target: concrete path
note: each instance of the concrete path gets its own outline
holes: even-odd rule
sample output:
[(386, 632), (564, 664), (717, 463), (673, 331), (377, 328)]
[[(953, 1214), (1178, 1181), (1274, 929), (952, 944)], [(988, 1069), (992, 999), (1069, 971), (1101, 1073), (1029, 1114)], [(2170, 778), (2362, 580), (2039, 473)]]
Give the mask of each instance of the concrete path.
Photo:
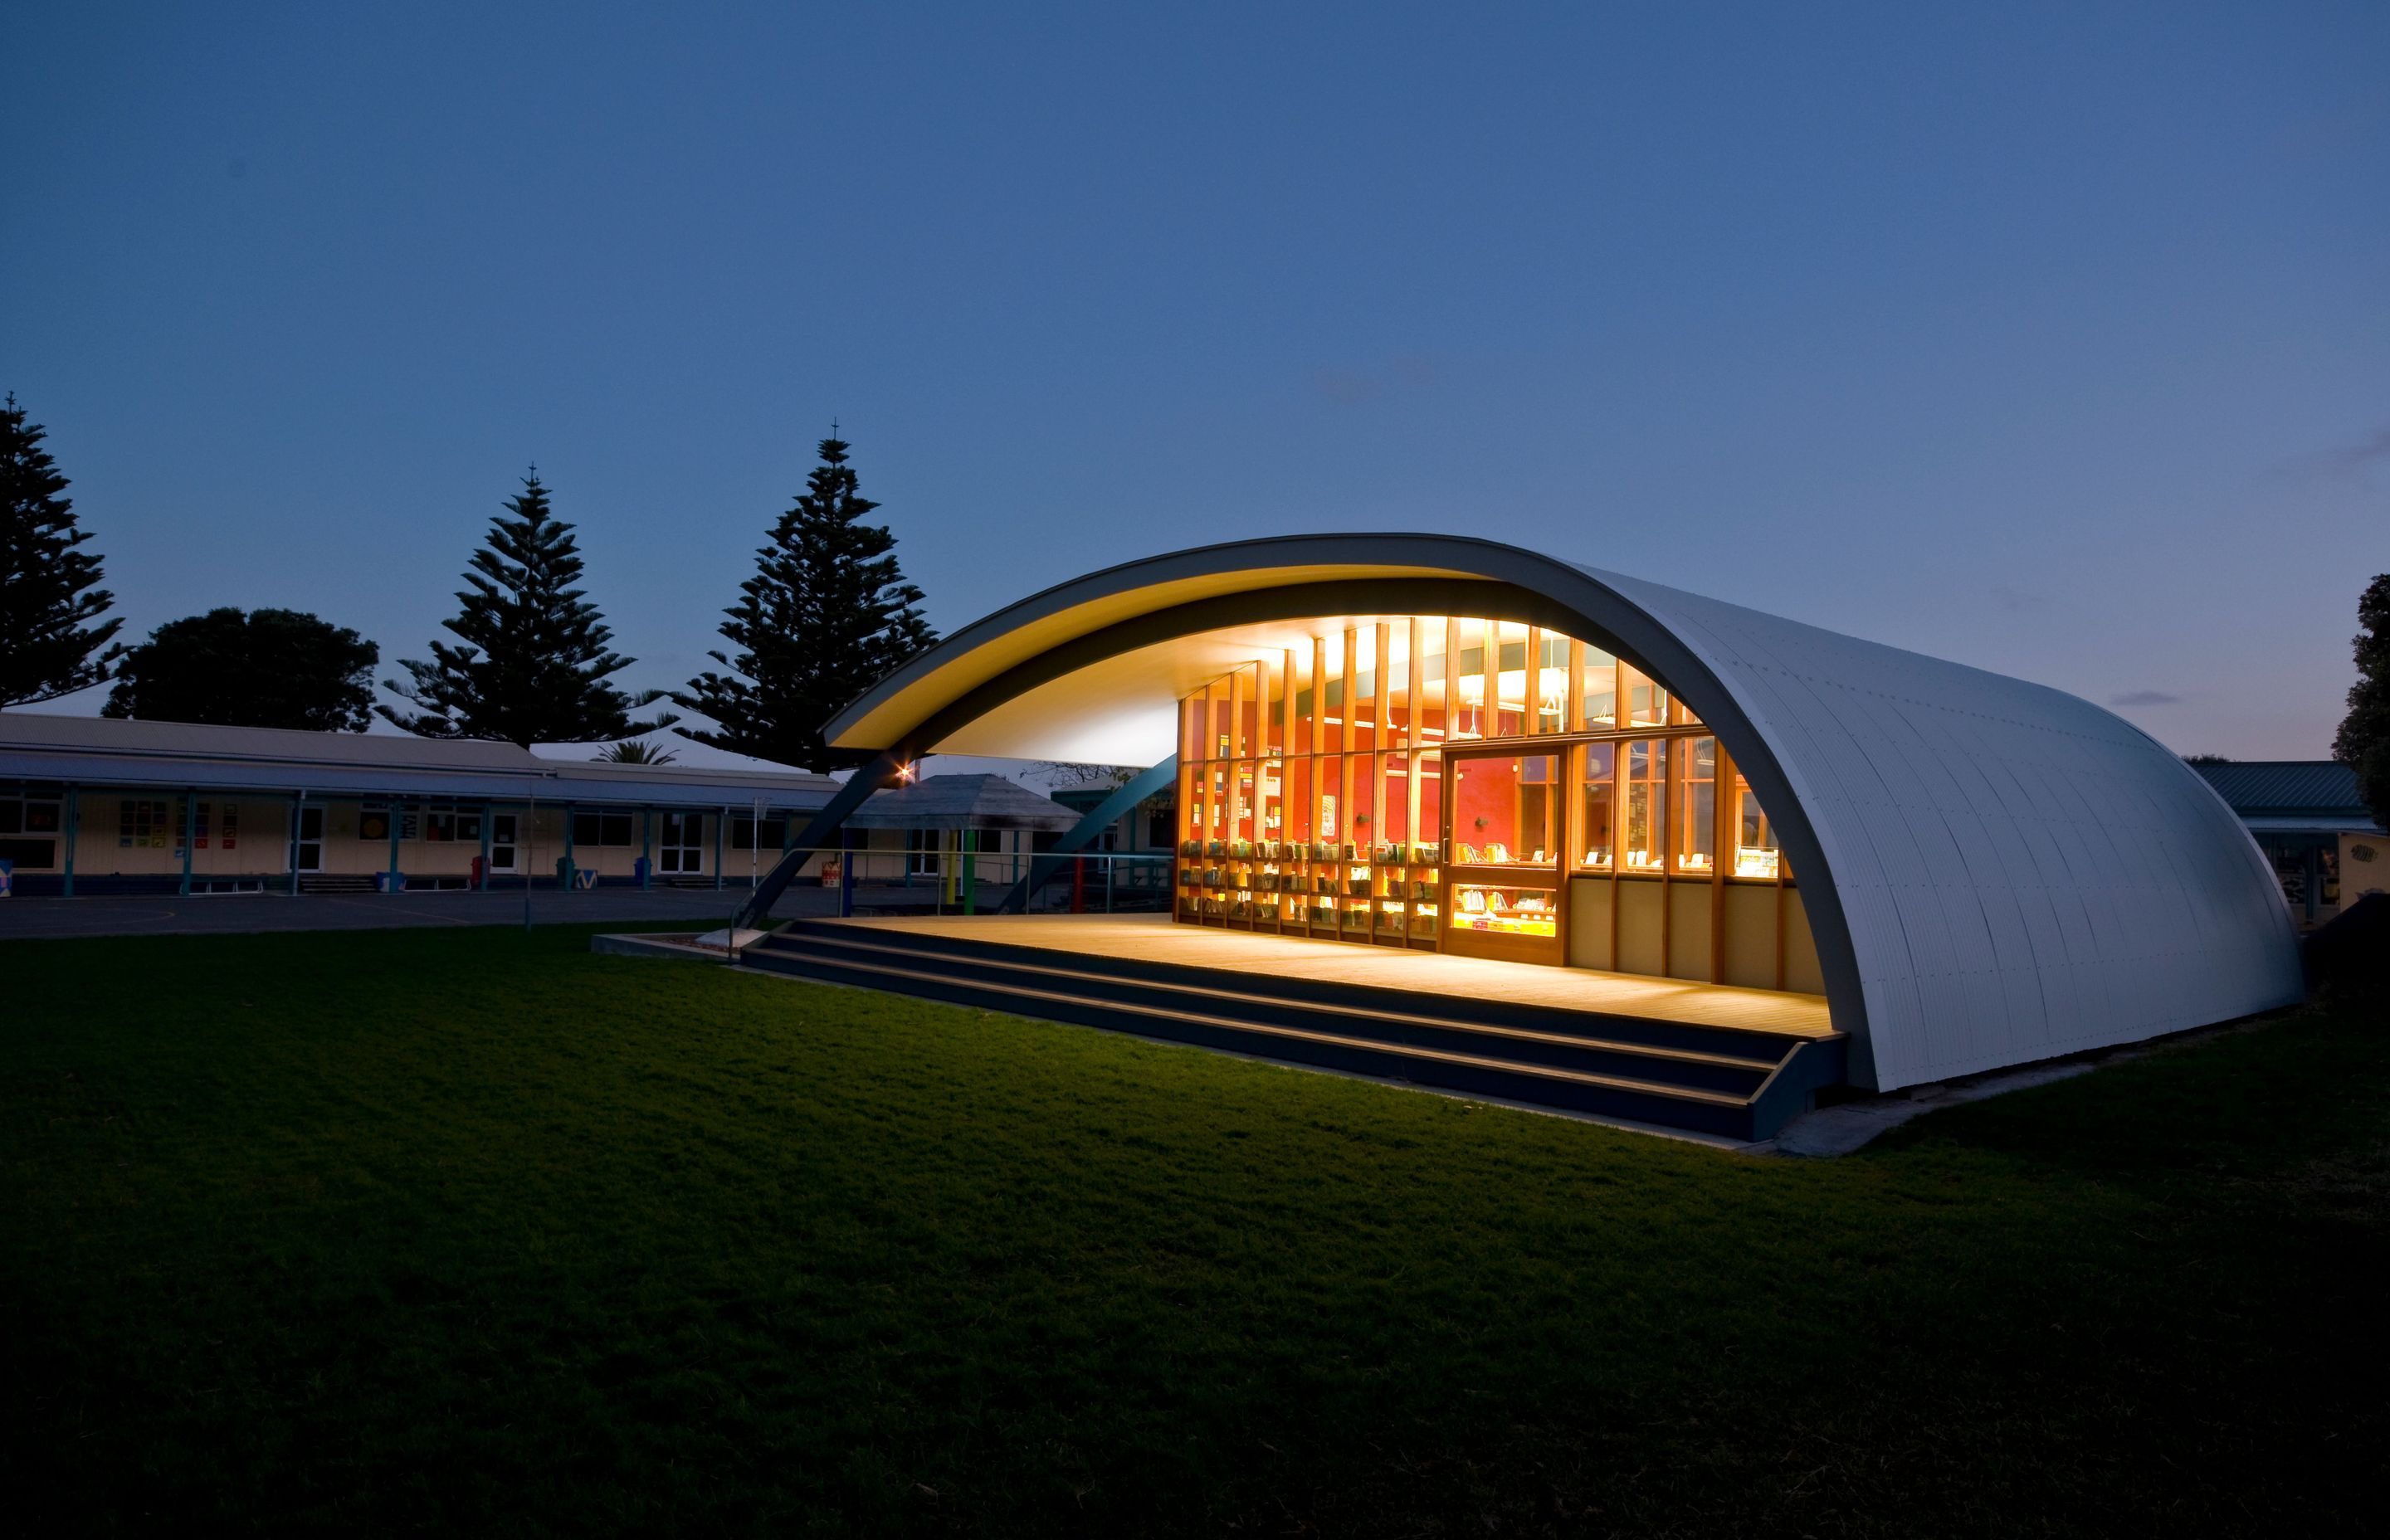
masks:
[[(0, 940), (152, 934), (196, 934), (522, 924), (524, 909), (522, 892), (430, 892), (389, 896), (370, 894), (251, 894), (0, 899)], [(538, 924), (685, 920), (707, 929), (726, 919), (744, 896), (743, 890), (599, 891), (585, 892), (535, 892), (532, 896), (533, 920)]]
[[(52, 937), (218, 933), (522, 924), (524, 897), (519, 889), (491, 893), (427, 891), (390, 896), (368, 893), (165, 895), (0, 899), (0, 941)], [(696, 931), (723, 925), (745, 900), (747, 889), (736, 885), (721, 889), (610, 888), (569, 893), (544, 887), (531, 895), (533, 924), (687, 921)], [(829, 917), (837, 913), (837, 891), (812, 886), (790, 888), (773, 910), (776, 918)], [(930, 889), (871, 885), (857, 889), (857, 905), (892, 907), (930, 901)]]

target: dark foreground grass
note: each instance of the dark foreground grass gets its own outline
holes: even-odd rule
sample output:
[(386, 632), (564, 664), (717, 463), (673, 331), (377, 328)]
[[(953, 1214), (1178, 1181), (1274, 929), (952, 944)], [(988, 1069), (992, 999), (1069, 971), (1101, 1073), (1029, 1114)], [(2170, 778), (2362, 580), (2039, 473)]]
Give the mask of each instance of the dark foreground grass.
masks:
[(1928, 1119), (1857, 1158), (1815, 1163), (1752, 1158), (1099, 1033), (680, 964), (589, 956), (582, 932), (452, 931), (19, 943), (0, 948), (1, 1487), (17, 1533), (222, 1526), (684, 1533), (2004, 1534), (2338, 1532), (2377, 1518), (2384, 1458), (2390, 1044), (2379, 1012), (2317, 1011)]

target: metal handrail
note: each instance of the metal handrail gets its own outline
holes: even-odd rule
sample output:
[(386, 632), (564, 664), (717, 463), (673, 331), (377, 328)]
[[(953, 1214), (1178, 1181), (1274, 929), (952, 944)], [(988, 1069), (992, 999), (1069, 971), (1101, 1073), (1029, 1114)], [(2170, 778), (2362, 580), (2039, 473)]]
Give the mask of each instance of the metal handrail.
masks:
[(991, 913), (1034, 872), (1045, 879), (1030, 896), (1030, 911), (1101, 913), (1167, 908), (1171, 901), (1174, 858), (1170, 852), (1097, 852), (967, 851), (953, 845), (792, 846), (780, 855), (772, 874), (778, 879), (767, 896), (756, 881), (736, 921), (737, 928), (768, 929), (769, 909), (790, 891), (816, 884), (840, 890), (839, 913), (851, 914), (860, 907), (901, 909), (932, 914)]

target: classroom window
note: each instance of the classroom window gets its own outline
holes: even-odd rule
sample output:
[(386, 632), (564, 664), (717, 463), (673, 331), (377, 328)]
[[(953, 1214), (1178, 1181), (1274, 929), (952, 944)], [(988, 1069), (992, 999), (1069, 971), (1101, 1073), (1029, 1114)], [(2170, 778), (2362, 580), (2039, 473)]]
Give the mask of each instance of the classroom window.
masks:
[(394, 824), (397, 837), (401, 841), (413, 841), (421, 838), (423, 815), (418, 808), (396, 807), (384, 803), (367, 802), (361, 805), (358, 825), (358, 839), (365, 842), (386, 841), (392, 838)]
[(1455, 762), (1453, 858), (1458, 865), (1542, 865), (1551, 860), (1555, 847), (1559, 756), (1550, 754), (1471, 756)]
[(1675, 758), (1676, 779), (1671, 802), (1677, 812), (1677, 828), (1672, 843), (1674, 871), (1686, 875), (1708, 876), (1714, 872), (1716, 747), (1715, 738), (1677, 739)]
[(1627, 725), (1664, 725), (1668, 720), (1668, 695), (1664, 689), (1631, 665), (1623, 665), (1619, 671), (1628, 712)]
[(1530, 681), (1534, 693), (1534, 731), (1539, 734), (1555, 734), (1565, 730), (1569, 672), (1569, 638), (1548, 632), (1540, 632), (1536, 645), (1537, 659)]
[(429, 842), (479, 841), (482, 831), (482, 816), (481, 813), (448, 809), (431, 809), (422, 815), (423, 838)]
[(1745, 778), (1738, 773), (1734, 778), (1729, 815), (1736, 838), (1734, 875), (1741, 878), (1774, 879), (1781, 874), (1781, 860), (1775, 827), (1761, 807)]
[(11, 797), (0, 797), (0, 836), (55, 834), (61, 828), (60, 803), (54, 802)]
[[(729, 837), (731, 848), (744, 852), (757, 848), (757, 821), (751, 816), (734, 818), (730, 827)], [(782, 847), (785, 837), (785, 818), (768, 817), (762, 821), (761, 849), (777, 852)]]
[(634, 841), (634, 818), (627, 814), (574, 813), (572, 823), (572, 835), (574, 845), (601, 848), (628, 848)]
[(1579, 815), (1577, 829), (1578, 865), (1585, 869), (1606, 872), (1613, 869), (1613, 826), (1617, 791), (1616, 777), (1618, 744), (1607, 742), (1587, 744), (1582, 750), (1578, 773)]
[(58, 866), (59, 841), (53, 837), (61, 828), (60, 805), (58, 802), (15, 797), (0, 797), (0, 859), (6, 859), (19, 870), (46, 870)]
[(1666, 739), (1641, 739), (1626, 742), (1622, 777), (1623, 796), (1622, 833), (1619, 842), (1621, 869), (1632, 872), (1656, 872), (1661, 869), (1666, 821), (1666, 769), (1670, 745)]
[(1451, 704), (1448, 713), (1451, 738), (1481, 738), (1485, 736), (1489, 696), (1486, 677), (1487, 625), (1482, 621), (1459, 619), (1450, 622), (1451, 646), (1457, 670), (1457, 698)]
[(1616, 725), (1616, 697), (1618, 661), (1613, 654), (1588, 645), (1585, 649), (1582, 694), (1582, 709), (1585, 725), (1589, 729), (1608, 728)]

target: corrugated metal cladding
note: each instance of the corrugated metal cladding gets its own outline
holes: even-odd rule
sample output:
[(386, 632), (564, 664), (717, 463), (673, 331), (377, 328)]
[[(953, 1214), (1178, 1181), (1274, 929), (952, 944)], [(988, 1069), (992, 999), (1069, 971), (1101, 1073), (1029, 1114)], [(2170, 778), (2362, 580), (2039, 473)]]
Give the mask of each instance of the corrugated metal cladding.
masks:
[(2198, 772), (2236, 812), (2243, 815), (2342, 815), (2360, 825), (2371, 821), (2371, 814), (2359, 791), (2355, 766), (2333, 761), (2294, 761), (2290, 762), (2232, 762), (2197, 765)]
[(1779, 761), (1817, 837), (1844, 910), (1864, 997), (1877, 1086), (1886, 1089), (2152, 1037), (2296, 1002), (2303, 993), (2292, 921), (2264, 857), (2227, 804), (2180, 758), (2114, 714), (2056, 690), (1819, 629), (1637, 579), (1583, 569), (1645, 611), (1707, 665)]
[(802, 772), (549, 760), (510, 744), (469, 740), (421, 739), (389, 734), (350, 734), (64, 716), (12, 712), (0, 713), (0, 779), (74, 784), (87, 789), (116, 787), (233, 790), (348, 797), (559, 802), (735, 811), (760, 802), (770, 811), (804, 812), (823, 807), (839, 789), (836, 780)]
[[(970, 654), (1034, 629), (1047, 648), (1134, 612), (1139, 593), (1154, 613), (1241, 574), (1249, 610), (1305, 573), (1457, 582), (1456, 607), (1477, 579), (1516, 587), (1586, 627), (1585, 640), (1610, 640), (1678, 690), (1736, 754), (1775, 816), (1805, 897), (1835, 1024), (1853, 1034), (1853, 1080), (1887, 1089), (2149, 1038), (2293, 1003), (2304, 994), (2292, 920), (2256, 841), (2205, 780), (2167, 750), (2112, 713), (2057, 691), (1497, 543), (1448, 534), (1389, 533), (1284, 536), (1179, 551), (1092, 573), (1036, 595), (956, 633), (850, 708), (829, 730), (843, 747), (885, 749), (1011, 664), (972, 668)], [(1091, 693), (1081, 708), (1093, 714), (1118, 707)], [(881, 711), (904, 697), (909, 721)]]
[(1004, 776), (989, 774), (952, 774), (930, 776), (899, 789), (875, 792), (861, 809), (847, 817), (849, 826), (867, 828), (1022, 829), (1063, 832), (1077, 825), (1081, 815)]

